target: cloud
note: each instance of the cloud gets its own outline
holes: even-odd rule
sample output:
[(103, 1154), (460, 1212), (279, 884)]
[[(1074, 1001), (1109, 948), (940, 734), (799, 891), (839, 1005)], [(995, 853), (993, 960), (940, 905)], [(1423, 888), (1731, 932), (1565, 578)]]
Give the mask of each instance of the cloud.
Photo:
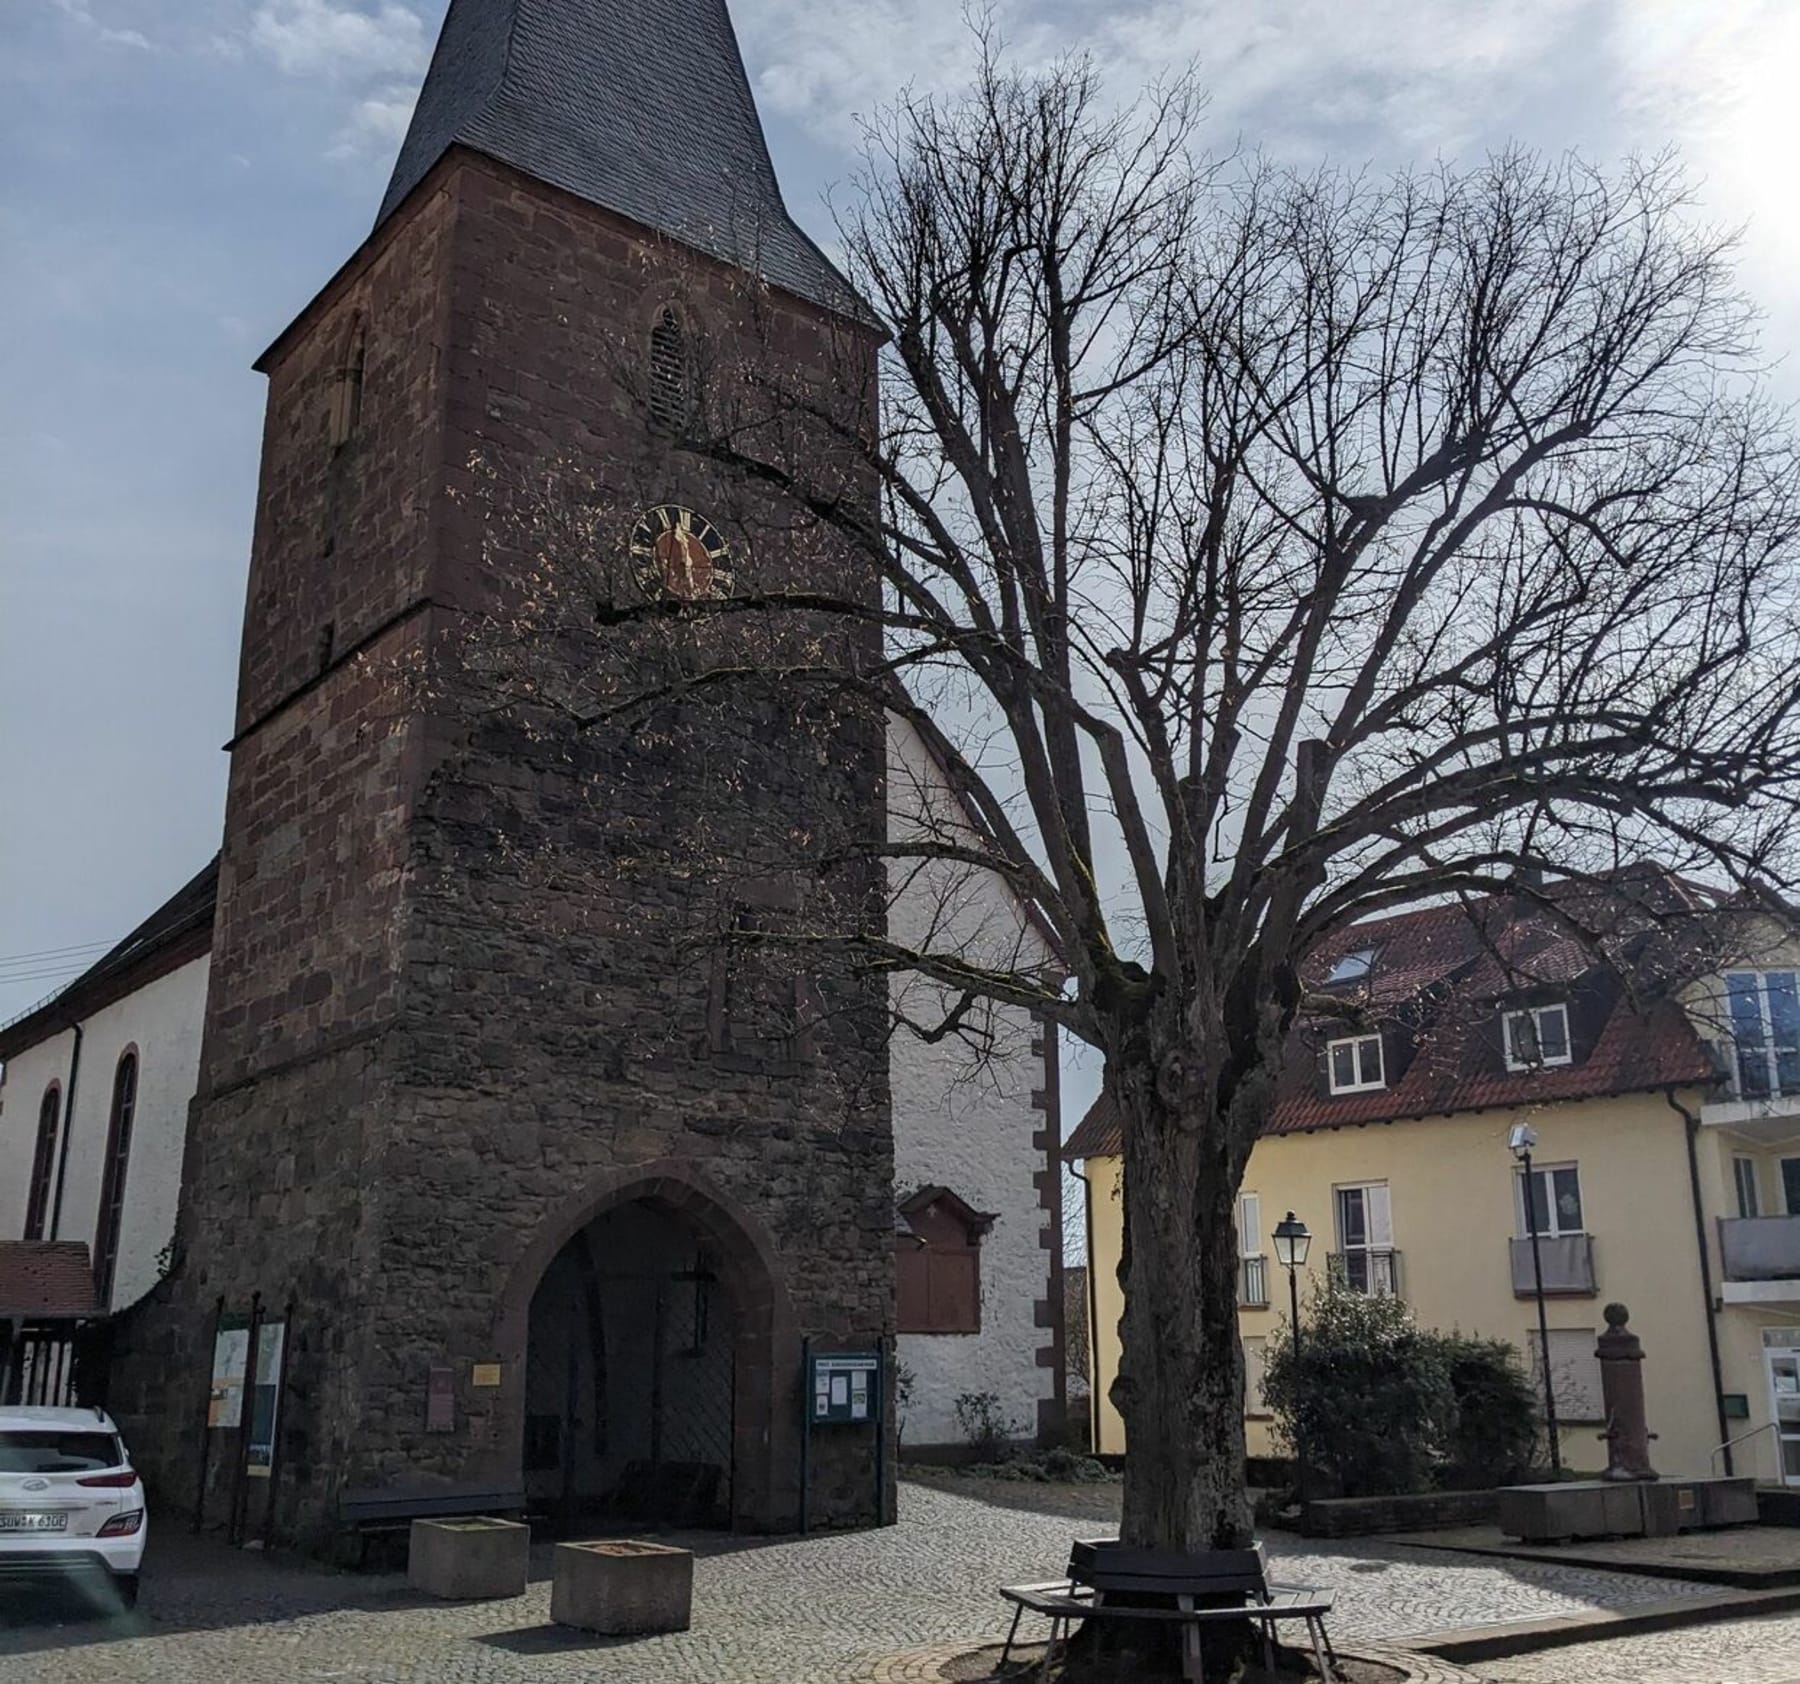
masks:
[[(1543, 74), (1568, 36), (1586, 28), (1601, 0), (1355, 0), (1119, 0), (1104, 10), (1078, 0), (999, 0), (990, 10), (1015, 62), (1031, 65), (1071, 50), (1087, 51), (1121, 97), (1191, 62), (1212, 92), (1214, 125), (1228, 137), (1241, 129), (1252, 143), (1317, 153), (1322, 143), (1371, 130), (1415, 148), (1453, 150), (1493, 114), (1493, 91)], [(969, 32), (959, 9), (940, 0), (850, 0), (842, 27), (821, 33), (813, 0), (765, 0), (745, 22), (763, 100), (828, 141), (841, 142), (855, 127), (853, 113), (870, 111), (906, 82), (923, 91), (951, 89), (966, 75), (970, 59)]]
[(374, 76), (421, 75), (431, 49), (422, 20), (412, 8), (392, 0), (364, 6), (353, 0), (263, 0), (252, 17), (247, 35), (249, 45), (287, 75), (356, 79)]
[(134, 29), (112, 27), (101, 22), (92, 12), (90, 0), (54, 0), (57, 9), (82, 29), (90, 34), (102, 44), (146, 51), (152, 50), (152, 43), (143, 33)]
[(331, 151), (332, 156), (342, 158), (373, 156), (392, 158), (404, 138), (416, 100), (416, 89), (396, 85), (359, 101), (338, 134)]

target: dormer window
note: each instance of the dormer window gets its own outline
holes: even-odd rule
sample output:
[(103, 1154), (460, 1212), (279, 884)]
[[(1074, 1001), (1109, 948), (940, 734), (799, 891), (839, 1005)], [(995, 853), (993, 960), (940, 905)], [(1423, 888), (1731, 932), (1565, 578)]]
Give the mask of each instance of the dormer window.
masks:
[(1508, 1070), (1519, 1071), (1571, 1064), (1572, 1058), (1567, 1005), (1559, 1003), (1506, 1012), (1503, 1019), (1505, 1057)]
[(1371, 974), (1377, 954), (1376, 948), (1364, 948), (1347, 953), (1338, 959), (1325, 979), (1326, 986), (1339, 985), (1364, 980)]
[(1334, 1040), (1327, 1044), (1327, 1074), (1331, 1094), (1341, 1094), (1378, 1090), (1386, 1086), (1380, 1035), (1365, 1035)]

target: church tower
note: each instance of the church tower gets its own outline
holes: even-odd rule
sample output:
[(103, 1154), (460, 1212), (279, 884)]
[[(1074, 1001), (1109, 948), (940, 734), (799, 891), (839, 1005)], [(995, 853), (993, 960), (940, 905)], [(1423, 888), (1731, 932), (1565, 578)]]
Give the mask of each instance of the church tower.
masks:
[[(333, 1535), (350, 1489), (523, 1488), (535, 1510), (783, 1530), (801, 1515), (803, 1349), (879, 1349), (893, 1332), (893, 1167), (882, 982), (822, 960), (761, 978), (761, 1002), (827, 1001), (813, 1032), (758, 1023), (694, 938), (743, 918), (779, 918), (794, 892), (777, 870), (745, 879), (730, 904), (670, 863), (692, 835), (823, 820), (877, 837), (884, 822), (880, 720), (838, 719), (828, 745), (777, 706), (710, 742), (600, 723), (574, 740), (484, 721), (460, 680), (483, 664), (481, 633), (636, 551), (655, 588), (695, 593), (725, 569), (769, 588), (858, 565), (826, 530), (750, 519), (758, 494), (680, 444), (682, 406), (805, 381), (872, 428), (877, 337), (863, 305), (784, 208), (723, 0), (453, 0), (373, 233), (258, 363), (269, 385), (200, 1088), (191, 1113), (175, 1270), (123, 1333), (114, 1397), (144, 1466), (175, 1505), (206, 1484), (207, 1516), (317, 1547)], [(866, 1524), (885, 1514), (873, 1405), (868, 1426), (812, 1435), (811, 1521)], [(216, 1327), (255, 1314), (268, 1384), (240, 1445), (231, 1391), (205, 1431)]]

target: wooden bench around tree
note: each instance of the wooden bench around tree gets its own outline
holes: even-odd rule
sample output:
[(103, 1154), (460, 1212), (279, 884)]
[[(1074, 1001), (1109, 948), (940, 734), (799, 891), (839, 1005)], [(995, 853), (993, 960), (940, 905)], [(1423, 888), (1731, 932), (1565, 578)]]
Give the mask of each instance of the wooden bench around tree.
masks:
[(337, 1507), (340, 1520), (358, 1533), (364, 1557), (371, 1535), (409, 1530), (414, 1519), (444, 1519), (482, 1517), (523, 1518), (528, 1503), (523, 1487), (470, 1486), (396, 1487), (367, 1488), (340, 1493)]
[[(1266, 1663), (1273, 1668), (1275, 1636), (1282, 1620), (1304, 1622), (1320, 1679), (1331, 1679), (1335, 1658), (1324, 1623), (1333, 1606), (1333, 1592), (1267, 1583), (1261, 1549), (1221, 1551), (1202, 1556), (1177, 1556), (1088, 1542), (1076, 1543), (1067, 1578), (1047, 1583), (999, 1587), (1002, 1595), (1016, 1608), (1000, 1664), (1008, 1664), (1023, 1615), (1030, 1611), (1050, 1620), (1050, 1639), (1037, 1671), (1045, 1678), (1075, 1629), (1087, 1621), (1177, 1623), (1181, 1628), (1184, 1678), (1204, 1684), (1201, 1633), (1204, 1626), (1249, 1619), (1260, 1629)], [(1147, 1605), (1139, 1599), (1148, 1596), (1164, 1599)]]

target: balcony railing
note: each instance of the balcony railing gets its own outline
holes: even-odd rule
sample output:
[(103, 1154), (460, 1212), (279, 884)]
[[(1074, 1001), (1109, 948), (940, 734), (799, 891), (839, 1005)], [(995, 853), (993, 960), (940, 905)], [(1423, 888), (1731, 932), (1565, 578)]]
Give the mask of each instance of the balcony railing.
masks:
[(1351, 1248), (1334, 1252), (1330, 1259), (1330, 1268), (1337, 1283), (1354, 1291), (1383, 1296), (1399, 1296), (1400, 1288), (1399, 1252), (1391, 1249)]
[(1266, 1307), (1269, 1303), (1267, 1284), (1267, 1258), (1263, 1255), (1247, 1255), (1240, 1258), (1240, 1267), (1238, 1289), (1238, 1301), (1241, 1306), (1252, 1307)]
[[(1583, 1233), (1564, 1235), (1539, 1235), (1537, 1243), (1542, 1272), (1543, 1290), (1546, 1295), (1593, 1296), (1597, 1293), (1591, 1237)], [(1509, 1240), (1511, 1275), (1515, 1296), (1525, 1298), (1536, 1296), (1536, 1280), (1531, 1241), (1528, 1237)]]
[(1711, 1041), (1710, 1050), (1725, 1093), (1733, 1099), (1789, 1108), (1800, 1101), (1800, 1049), (1740, 1043), (1728, 1036)]
[(1800, 1278), (1800, 1215), (1762, 1217), (1721, 1219), (1719, 1224), (1724, 1278), (1729, 1281), (1752, 1281)]

